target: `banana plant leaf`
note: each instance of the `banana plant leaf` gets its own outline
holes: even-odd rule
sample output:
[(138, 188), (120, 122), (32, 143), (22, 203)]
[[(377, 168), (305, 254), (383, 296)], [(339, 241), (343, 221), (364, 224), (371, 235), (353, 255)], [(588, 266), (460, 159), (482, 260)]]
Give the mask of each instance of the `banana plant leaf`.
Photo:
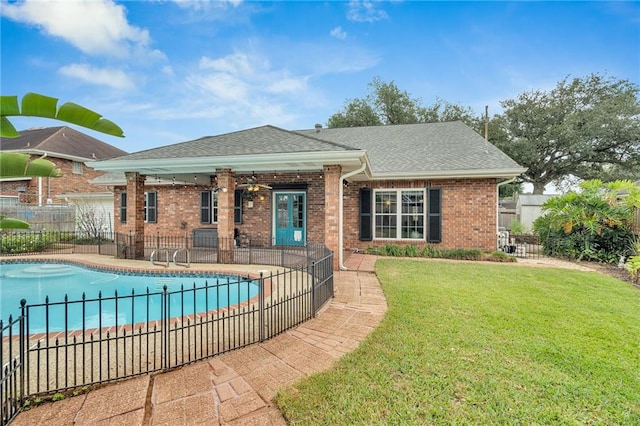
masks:
[(31, 160), (30, 155), (16, 152), (0, 152), (0, 178), (33, 177), (59, 177), (61, 173), (60, 169), (51, 161), (41, 158)]
[(0, 214), (0, 230), (5, 229), (28, 229), (31, 227), (28, 223), (21, 220), (12, 218), (8, 218)]
[(118, 137), (124, 137), (124, 132), (120, 127), (111, 121), (103, 118), (100, 114), (72, 102), (65, 103), (58, 108), (58, 99), (35, 93), (28, 93), (23, 96), (21, 105), (19, 105), (17, 96), (0, 96), (0, 137), (16, 138), (20, 135), (7, 117), (14, 116), (25, 116), (55, 119), (84, 127), (96, 131)]

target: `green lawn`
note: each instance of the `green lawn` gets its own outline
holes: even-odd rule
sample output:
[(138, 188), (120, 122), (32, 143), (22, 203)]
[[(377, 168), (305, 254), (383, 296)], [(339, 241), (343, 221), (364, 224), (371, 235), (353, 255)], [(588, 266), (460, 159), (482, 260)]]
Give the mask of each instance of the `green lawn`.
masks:
[(286, 419), (293, 424), (523, 424), (640, 424), (640, 291), (628, 284), (598, 273), (508, 265), (384, 259), (377, 263), (376, 270), (390, 306), (382, 324), (353, 352), (343, 357), (333, 370), (310, 377), (279, 394), (276, 401)]

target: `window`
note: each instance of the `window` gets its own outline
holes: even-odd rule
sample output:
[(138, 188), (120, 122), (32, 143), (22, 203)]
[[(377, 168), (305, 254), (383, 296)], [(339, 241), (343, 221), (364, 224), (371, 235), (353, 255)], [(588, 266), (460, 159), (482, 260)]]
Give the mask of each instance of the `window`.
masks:
[(241, 189), (236, 189), (234, 192), (234, 223), (237, 224), (242, 224), (242, 210), (243, 190)]
[(374, 211), (375, 239), (425, 239), (425, 190), (411, 190), (379, 190), (374, 192), (375, 196)]
[(82, 162), (73, 161), (72, 166), (72, 173), (75, 174), (83, 174)]
[(157, 191), (148, 191), (150, 192), (145, 192), (144, 197), (144, 221), (148, 223), (157, 223)]
[(120, 222), (122, 223), (126, 223), (127, 221), (127, 192), (123, 190), (120, 194)]
[(218, 199), (217, 192), (207, 191), (201, 191), (201, 204), (200, 208), (201, 214), (201, 223), (206, 224), (217, 223), (218, 209)]
[[(213, 191), (201, 191), (200, 216), (200, 220), (202, 224), (210, 224), (218, 222), (218, 193)], [(242, 189), (238, 190), (235, 190), (234, 197), (234, 220), (235, 224), (242, 224)]]

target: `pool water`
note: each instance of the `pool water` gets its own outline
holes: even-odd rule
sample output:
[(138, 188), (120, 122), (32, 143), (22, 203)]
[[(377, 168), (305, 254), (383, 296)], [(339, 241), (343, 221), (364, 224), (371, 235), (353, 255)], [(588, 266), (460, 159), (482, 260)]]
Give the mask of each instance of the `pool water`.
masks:
[[(9, 316), (17, 317), (20, 313), (20, 301), (24, 298), (30, 307), (28, 311), (29, 332), (34, 333), (97, 328), (158, 320), (162, 318), (162, 294), (165, 285), (168, 293), (167, 318), (210, 311), (234, 305), (250, 299), (258, 294), (259, 284), (246, 278), (229, 275), (179, 275), (135, 274), (95, 270), (62, 263), (1, 263), (0, 268), (0, 319), (7, 321)], [(48, 296), (48, 306), (43, 306)], [(65, 299), (71, 303), (64, 304)]]

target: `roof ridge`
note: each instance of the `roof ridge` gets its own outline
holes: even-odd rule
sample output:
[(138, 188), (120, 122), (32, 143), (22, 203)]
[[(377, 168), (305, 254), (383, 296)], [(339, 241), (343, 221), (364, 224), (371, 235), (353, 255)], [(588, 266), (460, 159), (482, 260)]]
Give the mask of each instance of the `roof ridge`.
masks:
[(60, 126), (46, 138), (41, 141), (37, 146), (43, 145), (52, 138), (57, 135), (66, 128), (70, 128), (66, 126)]
[[(290, 133), (321, 142), (349, 150), (362, 150), (359, 148), (324, 139), (316, 137), (312, 135), (307, 135), (303, 133), (300, 133), (300, 131), (287, 131)], [(313, 129), (309, 129), (309, 131), (311, 130)]]
[[(457, 120), (435, 121), (424, 122), (410, 123), (403, 123), (383, 124), (377, 125), (359, 126), (337, 127), (329, 127), (323, 128), (320, 130), (340, 130), (359, 129), (382, 128), (394, 127), (407, 126), (426, 125), (445, 124), (451, 124), (458, 123), (465, 124), (461, 119), (455, 119)], [(309, 132), (314, 131), (314, 129), (300, 129), (296, 132)]]

